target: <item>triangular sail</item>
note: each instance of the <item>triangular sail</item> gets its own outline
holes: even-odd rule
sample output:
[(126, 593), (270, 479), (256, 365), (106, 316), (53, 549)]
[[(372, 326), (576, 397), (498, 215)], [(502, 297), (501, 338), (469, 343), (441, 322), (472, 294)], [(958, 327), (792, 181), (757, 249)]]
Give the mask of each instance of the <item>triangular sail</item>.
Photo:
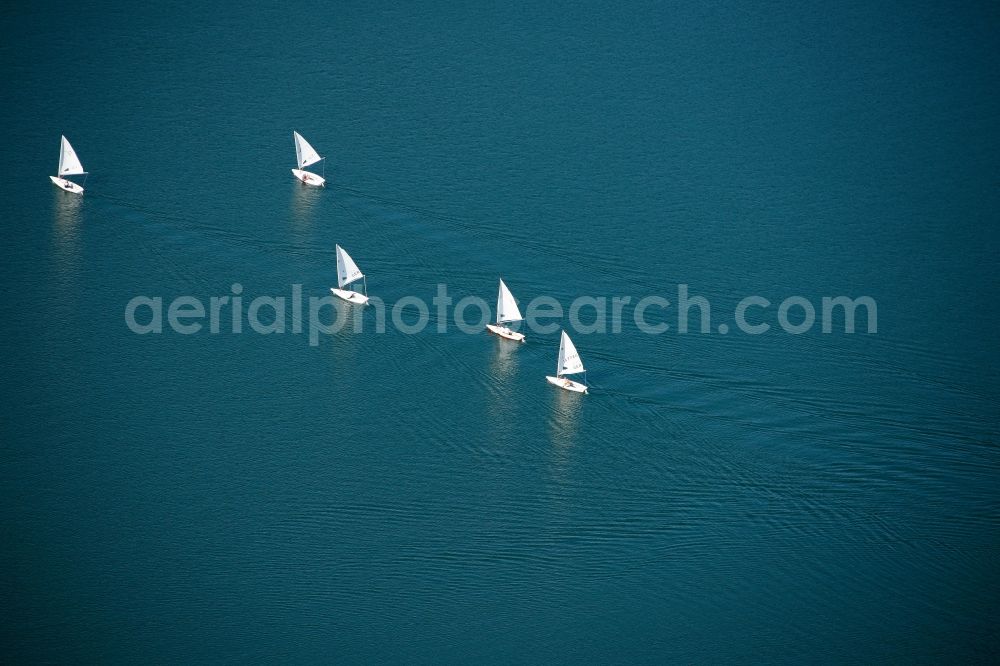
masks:
[(568, 374), (582, 373), (585, 369), (574, 345), (568, 335), (562, 330), (557, 369), (557, 376)]
[(298, 168), (302, 169), (321, 160), (321, 157), (313, 148), (297, 131), (293, 131), (293, 135), (296, 149)]
[(73, 175), (78, 175), (86, 173), (75, 151), (65, 136), (62, 136), (58, 172), (58, 176)]
[(336, 252), (338, 279), (339, 288), (342, 288), (355, 281), (364, 277), (356, 264), (348, 254), (337, 244)]
[(497, 307), (497, 322), (500, 323), (521, 321), (522, 317), (515, 300), (513, 296), (503, 281), (500, 279)]

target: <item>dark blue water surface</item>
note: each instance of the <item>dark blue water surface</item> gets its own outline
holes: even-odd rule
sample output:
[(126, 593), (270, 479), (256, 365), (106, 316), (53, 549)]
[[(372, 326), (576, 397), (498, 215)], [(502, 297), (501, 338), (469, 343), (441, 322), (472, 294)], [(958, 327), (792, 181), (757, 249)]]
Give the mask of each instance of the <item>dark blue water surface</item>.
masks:
[[(1000, 201), (997, 6), (930, 3), (240, 3), (30, 4), (1, 10), (2, 394), (0, 429), (0, 580), (4, 661), (542, 663), (894, 662), (989, 661), (1000, 647), (1000, 488), (997, 277)], [(335, 281), (333, 245), (346, 246), (368, 276), (368, 290), (391, 306), (407, 295), (494, 298), (500, 273), (523, 304), (547, 294), (567, 308), (577, 295), (676, 298), (678, 283), (712, 302), (710, 332), (694, 332), (647, 335), (627, 315), (619, 333), (573, 334), (593, 389), (582, 397), (550, 387), (559, 333), (531, 333), (522, 347), (458, 331), (374, 332), (375, 309), (340, 313), (359, 322), (310, 345), (307, 334), (241, 332), (134, 335), (122, 314), (132, 297), (224, 296), (239, 282), (245, 296), (323, 296)], [(796, 294), (819, 308), (823, 296), (869, 296), (877, 302), (877, 333), (843, 331), (783, 333), (776, 307)], [(306, 189), (292, 177), (294, 128), (326, 156), (326, 189)], [(71, 139), (90, 175), (82, 198), (52, 187), (61, 133)], [(749, 317), (772, 326), (763, 336), (741, 333), (732, 314), (738, 300), (756, 293), (772, 302)]]

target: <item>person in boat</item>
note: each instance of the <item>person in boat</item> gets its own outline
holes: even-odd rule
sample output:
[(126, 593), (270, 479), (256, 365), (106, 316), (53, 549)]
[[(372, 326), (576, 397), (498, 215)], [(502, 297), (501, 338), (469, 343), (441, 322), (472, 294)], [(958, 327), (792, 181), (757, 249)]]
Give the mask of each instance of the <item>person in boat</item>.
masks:
[(572, 381), (568, 379), (564, 379), (564, 387), (569, 388), (573, 385), (573, 382)]

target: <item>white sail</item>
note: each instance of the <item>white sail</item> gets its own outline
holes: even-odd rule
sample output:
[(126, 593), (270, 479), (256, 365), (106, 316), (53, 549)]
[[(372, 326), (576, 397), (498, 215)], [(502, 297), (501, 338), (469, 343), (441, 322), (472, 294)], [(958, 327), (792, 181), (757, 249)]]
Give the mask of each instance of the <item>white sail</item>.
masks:
[(73, 175), (77, 175), (86, 173), (75, 151), (65, 136), (62, 136), (58, 172), (58, 176)]
[(568, 335), (562, 330), (557, 367), (557, 376), (579, 373), (584, 371), (584, 367), (575, 347)]
[(293, 136), (295, 144), (297, 158), (298, 168), (302, 169), (321, 160), (321, 157), (313, 148), (297, 131), (293, 131)]
[(513, 296), (503, 281), (500, 279), (497, 307), (497, 323), (514, 322), (523, 320), (515, 300)]
[(336, 251), (338, 281), (339, 287), (342, 288), (351, 283), (363, 277), (363, 274), (349, 255), (337, 244)]

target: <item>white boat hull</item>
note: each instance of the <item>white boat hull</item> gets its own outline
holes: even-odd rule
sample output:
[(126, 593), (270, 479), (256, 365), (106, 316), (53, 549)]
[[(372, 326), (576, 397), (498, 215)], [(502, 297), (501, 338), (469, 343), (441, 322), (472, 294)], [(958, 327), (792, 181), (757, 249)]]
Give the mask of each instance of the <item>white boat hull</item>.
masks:
[(84, 188), (78, 184), (68, 180), (54, 176), (50, 176), (50, 180), (56, 185), (65, 191), (77, 194), (81, 194), (84, 192)]
[(292, 173), (302, 182), (306, 184), (319, 187), (321, 186), (325, 186), (325, 179), (317, 174), (311, 172), (298, 169), (291, 169)]
[(367, 304), (369, 300), (367, 296), (357, 292), (348, 290), (344, 290), (336, 288), (331, 288), (331, 292), (344, 300), (354, 304), (363, 305)]
[(545, 376), (548, 382), (553, 385), (568, 391), (587, 394), (589, 388), (585, 385), (563, 377)]
[(504, 326), (492, 324), (487, 324), (487, 329), (498, 336), (507, 339), (514, 341), (521, 342), (525, 342), (525, 335), (514, 331)]

